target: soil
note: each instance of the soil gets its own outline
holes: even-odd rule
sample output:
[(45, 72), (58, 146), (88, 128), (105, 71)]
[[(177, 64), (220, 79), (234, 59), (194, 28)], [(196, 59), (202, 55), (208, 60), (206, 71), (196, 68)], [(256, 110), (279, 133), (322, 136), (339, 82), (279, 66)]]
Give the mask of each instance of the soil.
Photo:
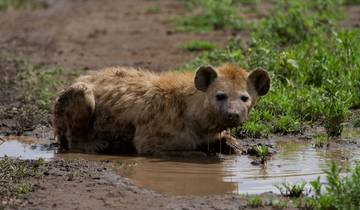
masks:
[[(16, 206), (20, 209), (121, 209), (237, 209), (246, 209), (245, 197), (237, 195), (207, 196), (191, 196), (170, 196), (161, 194), (151, 191), (142, 189), (134, 185), (126, 179), (114, 174), (111, 164), (105, 161), (101, 162), (76, 161), (68, 162), (61, 160), (45, 163), (41, 172), (43, 176), (40, 181), (36, 180), (32, 180), (35, 185), (35, 192), (20, 200), (11, 200), (12, 205)], [(32, 166), (35, 162), (28, 162), (28, 166)], [(269, 198), (275, 196), (270, 194), (265, 195)], [(269, 207), (264, 207), (260, 209), (272, 209)]]
[[(79, 68), (84, 69), (94, 69), (109, 66), (127, 66), (148, 68), (152, 70), (171, 70), (193, 57), (194, 53), (186, 52), (179, 48), (179, 44), (196, 39), (213, 41), (221, 47), (225, 45), (230, 37), (229, 32), (221, 31), (203, 34), (183, 33), (178, 33), (170, 20), (182, 15), (186, 12), (181, 1), (171, 0), (160, 0), (156, 1), (144, 0), (137, 1), (129, 0), (106, 0), (102, 1), (90, 0), (73, 1), (69, 0), (49, 1), (48, 9), (40, 9), (33, 11), (19, 11), (0, 13), (0, 48), (9, 52), (22, 53), (30, 58), (32, 62), (61, 66), (67, 69)], [(152, 8), (159, 8), (160, 12), (156, 14), (150, 14), (146, 11)]]
[[(217, 43), (219, 47), (224, 47), (233, 36), (242, 36), (247, 33), (235, 33), (225, 30), (202, 34), (177, 32), (173, 22), (174, 18), (187, 13), (181, 1), (177, 0), (80, 0), (76, 1), (68, 0), (47, 0), (47, 7), (28, 10), (0, 12), (0, 135), (16, 134), (23, 133), (33, 135), (41, 135), (53, 142), (49, 113), (43, 111), (30, 104), (24, 104), (17, 95), (16, 78), (23, 70), (23, 64), (18, 58), (28, 59), (33, 63), (48, 66), (59, 66), (68, 71), (76, 69), (85, 70), (102, 68), (108, 66), (129, 66), (150, 69), (156, 71), (164, 71), (174, 69), (197, 55), (197, 52), (188, 52), (181, 49), (179, 45), (184, 42), (198, 39), (211, 41)], [(72, 161), (54, 160), (46, 163), (48, 170), (40, 180), (35, 181), (34, 191), (14, 201), (12, 206), (5, 203), (0, 203), (0, 210), (3, 204), (6, 208), (23, 209), (185, 209), (244, 209), (249, 207), (244, 196), (235, 195), (203, 196), (173, 196), (161, 194), (137, 187), (128, 180), (115, 174), (110, 163), (98, 161)], [(350, 18), (340, 24), (346, 27), (359, 27), (359, 6), (352, 6), (347, 9)], [(159, 8), (160, 13), (149, 13), (150, 8)], [(271, 209), (270, 205), (257, 209)], [(0, 201), (5, 201), (4, 197)]]

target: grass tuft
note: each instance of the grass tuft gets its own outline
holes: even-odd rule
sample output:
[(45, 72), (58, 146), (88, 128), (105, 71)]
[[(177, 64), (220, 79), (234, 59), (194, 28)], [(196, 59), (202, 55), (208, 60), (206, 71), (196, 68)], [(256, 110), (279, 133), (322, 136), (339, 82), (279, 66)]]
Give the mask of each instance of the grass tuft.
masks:
[(302, 196), (306, 194), (305, 189), (306, 183), (304, 182), (298, 184), (284, 183), (283, 183), (279, 185), (275, 185), (275, 186), (283, 196), (289, 197), (293, 197), (297, 198)]
[(217, 46), (213, 43), (208, 41), (194, 40), (189, 42), (188, 42), (182, 45), (181, 44), (181, 49), (182, 48), (188, 51), (210, 51), (215, 49), (216, 47)]
[(247, 197), (248, 203), (248, 205), (253, 208), (257, 208), (263, 206), (263, 202), (261, 197), (256, 195), (251, 195), (253, 196), (249, 196)]
[(266, 162), (267, 158), (267, 157), (269, 154), (269, 150), (267, 146), (263, 145), (257, 145), (255, 148), (255, 150), (256, 154), (259, 158), (260, 156), (261, 164), (264, 164)]
[(244, 23), (242, 19), (237, 15), (234, 9), (234, 5), (235, 3), (231, 0), (201, 0), (197, 1), (191, 0), (186, 1), (187, 8), (193, 11), (191, 15), (179, 18), (178, 21), (178, 30), (182, 31), (203, 32), (208, 32), (214, 30), (221, 30), (227, 28), (237, 29), (238, 30), (244, 27)]
[(21, 65), (26, 65), (25, 71), (19, 73), (17, 77), (17, 81), (19, 89), (20, 100), (22, 100), (26, 103), (36, 103), (34, 104), (42, 109), (50, 110), (53, 102), (58, 92), (61, 88), (65, 86), (67, 80), (64, 80), (64, 78), (70, 78), (74, 77), (78, 75), (78, 71), (63, 71), (63, 69), (55, 67), (48, 68), (40, 65), (36, 65), (30, 64), (26, 62), (20, 61)]
[(320, 148), (324, 147), (328, 145), (330, 140), (328, 136), (320, 134), (318, 136), (317, 134), (314, 138), (314, 145), (316, 148)]
[(288, 202), (286, 200), (278, 199), (271, 199), (270, 202), (271, 207), (274, 209), (284, 209), (288, 206)]
[(354, 210), (359, 208), (360, 204), (360, 162), (357, 162), (355, 167), (350, 171), (348, 176), (341, 178), (341, 174), (342, 170), (334, 163), (331, 164), (329, 168), (326, 172), (326, 184), (322, 184), (319, 179), (315, 180), (310, 183), (315, 192), (315, 196), (307, 200), (309, 206), (317, 210), (330, 209), (339, 209)]
[(354, 125), (355, 128), (359, 128), (360, 126), (360, 119), (356, 119), (358, 120), (355, 120)]
[(151, 8), (147, 8), (145, 12), (145, 13), (150, 14), (159, 14), (161, 11), (160, 7), (149, 7)]
[(5, 157), (4, 159), (0, 159), (0, 209), (2, 204), (11, 202), (15, 198), (33, 191), (35, 182), (30, 180), (36, 179), (34, 180), (41, 178), (46, 168), (42, 160), (32, 161), (22, 161), (10, 159)]
[(5, 119), (10, 119), (14, 121), (13, 125), (10, 132), (16, 135), (19, 135), (26, 131), (33, 130), (36, 126), (41, 125), (49, 126), (52, 106), (55, 98), (59, 90), (65, 86), (73, 78), (78, 75), (79, 71), (64, 71), (60, 68), (52, 67), (50, 68), (45, 66), (32, 64), (25, 60), (16, 58), (14, 55), (0, 55), (0, 60), (7, 65), (11, 70), (8, 76), (1, 80), (1, 88), (5, 90), (2, 95), (9, 106), (0, 106), (0, 118)]
[(0, 0), (0, 11), (17, 10), (27, 9), (42, 8), (47, 7), (47, 5), (44, 1), (36, 0)]

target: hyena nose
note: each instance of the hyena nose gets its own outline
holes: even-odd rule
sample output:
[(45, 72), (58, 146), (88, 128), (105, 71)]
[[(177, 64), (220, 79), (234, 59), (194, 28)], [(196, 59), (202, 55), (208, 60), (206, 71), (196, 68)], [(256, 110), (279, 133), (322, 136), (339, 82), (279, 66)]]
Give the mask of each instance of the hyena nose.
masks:
[(240, 116), (238, 113), (228, 113), (228, 119), (232, 121), (236, 121), (239, 120)]

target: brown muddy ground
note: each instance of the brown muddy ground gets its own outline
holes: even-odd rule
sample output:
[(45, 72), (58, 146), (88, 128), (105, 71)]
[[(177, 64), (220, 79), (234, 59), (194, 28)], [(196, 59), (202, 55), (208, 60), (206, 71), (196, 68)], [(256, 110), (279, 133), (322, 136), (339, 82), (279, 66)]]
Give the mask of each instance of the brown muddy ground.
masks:
[[(121, 209), (237, 209), (246, 209), (246, 200), (244, 196), (232, 195), (231, 194), (219, 196), (169, 196), (160, 194), (152, 191), (141, 189), (122, 177), (114, 175), (111, 166), (108, 162), (70, 161), (70, 162), (60, 160), (40, 165), (42, 176), (40, 180), (32, 180), (35, 185), (35, 191), (29, 195), (17, 200), (10, 201), (11, 205), (21, 209)], [(26, 164), (30, 167), (36, 163), (27, 161)], [(265, 196), (269, 199), (275, 195), (268, 194)], [(264, 207), (260, 209), (272, 209), (269, 207)]]
[[(25, 70), (23, 62), (16, 59), (28, 59), (33, 63), (48, 66), (59, 66), (68, 71), (75, 69), (86, 70), (119, 65), (146, 68), (157, 71), (171, 70), (193, 58), (197, 53), (186, 52), (178, 47), (181, 43), (195, 39), (208, 40), (217, 43), (219, 47), (223, 47), (231, 37), (236, 36), (246, 38), (245, 33), (234, 33), (230, 31), (218, 31), (204, 34), (184, 33), (177, 32), (171, 19), (187, 13), (180, 0), (77, 0), (47, 0), (48, 7), (33, 10), (0, 12), (0, 135), (17, 134), (40, 135), (53, 142), (49, 113), (36, 108), (33, 104), (26, 104), (19, 98), (16, 80), (18, 75)], [(31, 209), (214, 209), (240, 209), (249, 208), (245, 199), (238, 195), (204, 196), (176, 196), (164, 195), (137, 187), (126, 179), (115, 174), (110, 163), (95, 161), (68, 161), (57, 160), (46, 163), (46, 171), (40, 171), (44, 174), (38, 181), (30, 177), (21, 181), (29, 180), (34, 186), (34, 191), (16, 200), (9, 201), (5, 198), (0, 198), (0, 208)], [(359, 6), (348, 7), (349, 18), (341, 24), (347, 27), (358, 27), (359, 21)], [(147, 11), (152, 8), (159, 8), (159, 13), (152, 14)], [(258, 209), (272, 209), (268, 206)], [(266, 10), (267, 5), (259, 9)]]
[[(47, 9), (38, 9), (34, 11), (19, 11), (4, 13), (0, 13), (0, 48), (9, 52), (22, 53), (27, 56), (34, 62), (62, 66), (66, 68), (93, 69), (109, 66), (128, 66), (148, 68), (155, 70), (166, 70), (173, 69), (191, 58), (194, 54), (186, 52), (178, 48), (178, 44), (195, 39), (214, 41), (223, 47), (229, 38), (229, 32), (221, 31), (204, 34), (178, 33), (172, 25), (171, 19), (185, 13), (185, 9), (181, 1), (175, 0), (159, 0), (155, 1), (149, 0), (104, 0), (100, 1), (92, 0), (81, 0), (77, 1), (63, 0), (60, 1), (50, 1)], [(159, 8), (159, 13), (149, 14), (148, 10), (152, 8)]]

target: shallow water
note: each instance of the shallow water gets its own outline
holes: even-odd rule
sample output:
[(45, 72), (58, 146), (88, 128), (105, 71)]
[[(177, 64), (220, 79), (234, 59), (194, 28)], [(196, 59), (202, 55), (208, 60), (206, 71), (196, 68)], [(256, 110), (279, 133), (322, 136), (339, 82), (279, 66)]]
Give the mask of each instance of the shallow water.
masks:
[(310, 181), (315, 179), (319, 176), (324, 177), (323, 171), (332, 160), (343, 166), (348, 165), (360, 157), (360, 150), (350, 150), (320, 151), (315, 149), (309, 144), (305, 144), (302, 142), (278, 142), (276, 146), (280, 149), (266, 165), (254, 166), (251, 163), (252, 159), (247, 156), (230, 156), (226, 157), (219, 162), (201, 163), (181, 162), (145, 159), (135, 159), (123, 160), (123, 166), (120, 171), (120, 174), (131, 179), (138, 185), (147, 188), (162, 192), (179, 195), (202, 195), (232, 193), (261, 193), (271, 191), (278, 192), (274, 185), (284, 182), (288, 182), (295, 183), (303, 181)]
[(350, 147), (333, 149), (329, 150), (323, 149), (314, 149), (310, 142), (289, 140), (285, 139), (279, 140), (274, 145), (277, 149), (277, 153), (264, 165), (255, 166), (251, 164), (252, 158), (244, 155), (240, 156), (223, 156), (219, 158), (207, 158), (203, 160), (185, 159), (173, 159), (169, 160), (131, 156), (108, 156), (77, 154), (56, 154), (55, 151), (43, 146), (38, 145), (32, 141), (16, 140), (11, 140), (3, 141), (0, 146), (0, 157), (6, 155), (10, 157), (18, 157), (22, 159), (33, 159), (42, 158), (47, 159), (60, 158), (69, 159), (108, 160), (112, 161), (119, 174), (128, 178), (133, 181), (136, 185), (159, 192), (177, 195), (206, 195), (230, 193), (261, 193), (270, 191), (279, 192), (273, 185), (285, 182), (297, 183), (304, 181), (308, 182), (315, 179), (319, 176), (323, 179), (324, 175), (323, 169), (326, 169), (328, 164), (333, 161), (342, 166), (349, 166), (356, 160), (360, 158), (360, 148), (356, 145)]
[(54, 158), (55, 154), (54, 150), (50, 150), (46, 147), (42, 145), (37, 144), (37, 140), (33, 138), (24, 136), (9, 136), (11, 137), (1, 138), (0, 141), (0, 158), (6, 156), (11, 157), (15, 157), (21, 159), (37, 159), (41, 158), (46, 159), (50, 159)]

